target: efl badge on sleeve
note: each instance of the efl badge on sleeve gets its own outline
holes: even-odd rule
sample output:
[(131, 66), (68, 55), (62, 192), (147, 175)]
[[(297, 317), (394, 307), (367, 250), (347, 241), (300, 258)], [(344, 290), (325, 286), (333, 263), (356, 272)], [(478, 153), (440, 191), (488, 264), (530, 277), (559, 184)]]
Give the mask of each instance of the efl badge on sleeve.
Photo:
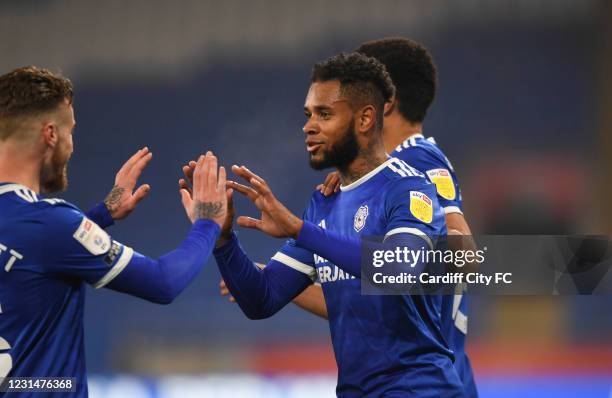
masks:
[(438, 194), (442, 197), (449, 200), (454, 200), (456, 196), (456, 192), (452, 177), (450, 173), (447, 169), (433, 169), (426, 172), (430, 179), (436, 186)]
[(359, 208), (356, 213), (354, 217), (354, 228), (356, 232), (360, 232), (364, 227), (368, 216), (368, 207), (369, 206), (365, 205)]
[(414, 217), (421, 221), (428, 223), (432, 222), (433, 216), (433, 207), (432, 200), (428, 196), (421, 192), (415, 191), (410, 191), (410, 210)]
[(111, 241), (109, 235), (99, 226), (84, 216), (81, 223), (73, 235), (73, 237), (93, 255), (100, 255), (106, 253), (111, 247)]

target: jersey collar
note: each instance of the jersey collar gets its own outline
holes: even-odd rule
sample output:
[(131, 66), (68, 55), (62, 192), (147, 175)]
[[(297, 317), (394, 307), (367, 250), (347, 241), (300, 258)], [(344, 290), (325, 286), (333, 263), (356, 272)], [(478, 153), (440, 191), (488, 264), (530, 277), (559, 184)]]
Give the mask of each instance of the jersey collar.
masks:
[(380, 165), (357, 180), (346, 186), (341, 185), (339, 189), (343, 192), (349, 191), (354, 189), (361, 185), (373, 177), (386, 167), (393, 158), (389, 158), (385, 162)]
[(9, 183), (7, 184), (0, 184), (0, 195), (11, 192), (13, 192), (21, 198), (29, 202), (35, 202), (39, 200), (35, 192), (28, 188), (20, 184)]

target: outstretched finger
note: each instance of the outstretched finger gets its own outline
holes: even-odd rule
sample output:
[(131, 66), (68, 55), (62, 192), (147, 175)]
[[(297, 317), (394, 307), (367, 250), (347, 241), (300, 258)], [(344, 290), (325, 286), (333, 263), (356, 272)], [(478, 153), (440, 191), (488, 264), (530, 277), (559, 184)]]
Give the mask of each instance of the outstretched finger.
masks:
[(135, 162), (130, 171), (130, 177), (134, 179), (134, 181), (138, 180), (142, 172), (147, 165), (151, 160), (153, 155), (151, 152), (149, 152), (145, 155), (141, 157)]
[(190, 214), (191, 210), (193, 206), (193, 201), (191, 196), (186, 190), (182, 189), (180, 191), (181, 199), (183, 206), (189, 217), (191, 217)]
[(219, 169), (218, 176), (218, 180), (216, 188), (217, 188), (217, 192), (224, 192), (226, 188), (226, 171), (225, 169), (222, 165)]
[(193, 186), (192, 184), (193, 195), (201, 199), (202, 191), (202, 186), (205, 185), (206, 180), (204, 174), (204, 165), (206, 157), (202, 154), (198, 159), (196, 166), (193, 173)]
[(261, 177), (250, 170), (250, 169), (243, 165), (242, 167), (244, 170), (250, 174), (251, 178), (254, 178), (263, 184), (265, 184), (265, 180)]
[[(202, 183), (200, 187), (200, 198), (206, 198), (206, 193), (210, 186), (210, 182), (211, 178), (210, 177), (211, 171), (212, 153), (211, 151), (207, 151), (205, 156), (203, 162), (201, 169), (201, 181)], [(214, 183), (213, 187), (216, 186), (216, 178)]]
[(190, 167), (190, 165), (186, 165), (182, 166), (182, 170), (185, 177), (190, 183), (193, 183), (193, 174), (195, 167), (196, 163), (194, 161), (194, 167)]
[(252, 188), (238, 183), (234, 181), (227, 181), (227, 187), (235, 190), (248, 197), (251, 201), (255, 201), (258, 198), (259, 194)]
[(121, 171), (129, 171), (139, 159), (149, 153), (149, 150), (146, 146), (140, 149), (127, 160), (124, 164), (121, 169)]
[(190, 187), (185, 179), (179, 179), (179, 189), (185, 189), (191, 195), (192, 195), (192, 191)]
[(246, 181), (250, 182), (253, 178), (259, 181), (265, 185), (265, 181), (260, 177), (254, 173), (244, 166), (240, 166), (233, 165), (232, 167), (232, 171), (237, 175), (244, 179)]
[(237, 220), (237, 224), (240, 226), (247, 228), (256, 229), (260, 230), (263, 226), (263, 221), (261, 220), (250, 217), (244, 216), (240, 216)]
[(191, 180), (193, 177), (193, 170), (194, 172), (196, 165), (197, 167), (197, 161), (190, 160), (188, 164), (187, 167), (188, 165), (190, 172), (189, 170), (190, 175), (186, 176)]
[(216, 156), (211, 152), (208, 165), (208, 174), (207, 185), (206, 189), (211, 192), (215, 192), (218, 186), (218, 171), (217, 166), (218, 162)]
[(254, 178), (252, 178), (249, 182), (251, 183), (252, 187), (259, 195), (263, 196), (267, 196), (271, 194), (271, 191), (267, 185)]

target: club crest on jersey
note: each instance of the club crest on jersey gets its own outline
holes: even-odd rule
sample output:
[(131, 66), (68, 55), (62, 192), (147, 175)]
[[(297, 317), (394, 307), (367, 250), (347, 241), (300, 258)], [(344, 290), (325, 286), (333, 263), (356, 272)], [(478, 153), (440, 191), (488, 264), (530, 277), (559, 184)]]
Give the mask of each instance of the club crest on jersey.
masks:
[(421, 221), (428, 223), (432, 222), (433, 216), (433, 204), (431, 199), (425, 194), (421, 192), (415, 191), (410, 191), (410, 211), (414, 217)]
[(93, 255), (100, 255), (105, 253), (111, 248), (111, 243), (109, 235), (101, 228), (96, 224), (84, 216), (82, 222), (72, 236)]
[(433, 169), (426, 172), (431, 181), (436, 185), (437, 193), (442, 197), (448, 200), (454, 200), (456, 196), (456, 192), (454, 184), (452, 177), (450, 173), (447, 169)]
[(369, 213), (368, 212), (369, 210), (367, 205), (366, 205), (359, 207), (354, 217), (354, 228), (356, 232), (360, 232), (364, 227)]

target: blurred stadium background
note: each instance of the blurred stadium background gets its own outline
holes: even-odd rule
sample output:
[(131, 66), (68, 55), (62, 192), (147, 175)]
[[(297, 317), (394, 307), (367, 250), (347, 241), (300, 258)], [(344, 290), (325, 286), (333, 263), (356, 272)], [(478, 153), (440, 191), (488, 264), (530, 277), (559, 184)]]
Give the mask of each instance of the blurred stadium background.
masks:
[[(363, 40), (398, 35), (414, 38), (430, 47), (439, 68), (439, 92), (425, 124), (426, 136), (433, 135), (455, 165), (462, 183), (467, 218), (477, 233), (523, 234), (612, 233), (612, 7), (609, 2), (591, 0), (335, 1), (186, 1), (0, 0), (0, 73), (29, 63), (63, 72), (76, 83), (76, 150), (70, 167), (71, 185), (64, 197), (85, 209), (102, 199), (112, 185), (114, 173), (126, 158), (138, 148), (148, 144), (155, 156), (142, 181), (152, 184), (153, 191), (131, 218), (112, 227), (112, 236), (150, 255), (159, 255), (178, 244), (189, 227), (176, 189), (182, 163), (211, 148), (226, 166), (244, 163), (265, 177), (294, 212), (302, 211), (313, 188), (324, 176), (308, 169), (301, 128), (304, 119), (302, 109), (312, 63), (340, 51), (353, 49)], [(86, 311), (86, 345), (92, 397), (334, 397), (335, 368), (327, 324), (291, 305), (269, 320), (251, 321), (218, 293), (219, 274), (213, 261), (173, 305), (162, 307), (112, 292), (90, 291)], [(563, 297), (471, 297), (468, 347), (482, 397), (612, 397), (612, 296), (567, 296)], [(265, 262), (281, 243), (246, 230), (239, 233), (250, 256)], [(254, 207), (239, 199), (238, 214), (254, 214)]]

